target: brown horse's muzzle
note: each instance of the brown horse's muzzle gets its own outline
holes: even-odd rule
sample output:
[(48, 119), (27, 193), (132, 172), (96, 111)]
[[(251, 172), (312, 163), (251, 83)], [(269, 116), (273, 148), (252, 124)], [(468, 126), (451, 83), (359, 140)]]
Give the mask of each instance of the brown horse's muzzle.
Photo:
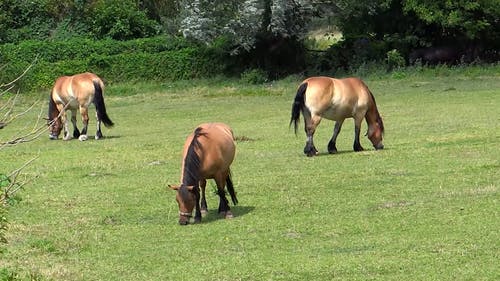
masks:
[(382, 150), (384, 147), (383, 143), (381, 141), (379, 144), (375, 145), (374, 146), (375, 149), (378, 150)]
[(190, 213), (184, 212), (180, 212), (179, 217), (179, 224), (182, 225), (188, 225), (189, 223), (189, 221), (192, 216), (192, 214)]

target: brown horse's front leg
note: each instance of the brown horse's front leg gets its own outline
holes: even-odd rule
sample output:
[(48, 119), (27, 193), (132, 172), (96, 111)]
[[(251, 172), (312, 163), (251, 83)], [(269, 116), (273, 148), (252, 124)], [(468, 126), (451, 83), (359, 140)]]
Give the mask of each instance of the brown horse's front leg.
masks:
[(360, 137), (361, 121), (357, 122), (359, 121), (355, 120), (355, 137), (353, 147), (354, 151), (358, 152), (364, 150), (360, 143)]
[(202, 179), (203, 180), (200, 180), (201, 198), (201, 212), (202, 216), (206, 215), (208, 212), (208, 211), (205, 194), (206, 184), (206, 179)]
[[(201, 212), (200, 209), (200, 195), (199, 190), (196, 195), (195, 213), (194, 222), (196, 223), (200, 223), (202, 218)], [(196, 186), (195, 188), (197, 188)]]

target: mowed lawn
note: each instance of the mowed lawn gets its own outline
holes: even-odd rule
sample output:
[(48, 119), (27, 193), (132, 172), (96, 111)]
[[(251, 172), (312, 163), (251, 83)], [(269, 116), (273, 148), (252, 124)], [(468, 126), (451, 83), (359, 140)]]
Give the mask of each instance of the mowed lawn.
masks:
[[(388, 77), (365, 80), (375, 96), (386, 127), (383, 151), (374, 151), (367, 138), (362, 136), (363, 152), (352, 152), (353, 120), (346, 121), (337, 142), (338, 155), (327, 155), (327, 145), (333, 129), (333, 121), (323, 120), (314, 138), (320, 156), (309, 158), (302, 153), (305, 142), (302, 119), (298, 136), (289, 127), (291, 104), (300, 79), (292, 77), (275, 83), (259, 86), (242, 85), (235, 81), (197, 81), (159, 84), (111, 85), (105, 91), (108, 114), (117, 126), (103, 130), (106, 139), (98, 141), (50, 141), (46, 134), (36, 141), (0, 150), (0, 172), (7, 173), (34, 157), (38, 157), (22, 174), (34, 180), (19, 193), (19, 201), (9, 208), (8, 242), (0, 253), (0, 277), (43, 280), (433, 280), (500, 280), (500, 238), (500, 76), (497, 69), (480, 75), (455, 72), (445, 75), (414, 75), (398, 79)], [(226, 221), (217, 215), (218, 200), (213, 181), (207, 187), (209, 213), (200, 224), (179, 226), (175, 194), (166, 185), (179, 183), (182, 146), (187, 135), (201, 122), (223, 121), (233, 127), (237, 140), (237, 154), (232, 166), (233, 180), (240, 204), (232, 208), (236, 218)], [(39, 112), (35, 109), (11, 126), (0, 131), (2, 140), (33, 123)], [(95, 134), (94, 109), (91, 110), (90, 136)], [(28, 107), (28, 97), (18, 111)]]

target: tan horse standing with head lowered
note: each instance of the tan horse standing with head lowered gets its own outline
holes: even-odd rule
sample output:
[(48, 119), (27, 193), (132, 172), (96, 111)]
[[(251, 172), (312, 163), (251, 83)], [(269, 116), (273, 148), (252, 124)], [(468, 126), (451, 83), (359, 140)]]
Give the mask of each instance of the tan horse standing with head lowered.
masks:
[[(107, 114), (103, 94), (104, 84), (98, 76), (92, 73), (84, 73), (71, 76), (62, 76), (57, 79), (51, 92), (49, 99), (49, 107), (48, 118), (50, 126), (50, 139), (57, 139), (62, 129), (64, 128), (63, 140), (68, 140), (72, 137), (69, 132), (69, 126), (66, 114), (66, 110), (70, 110), (72, 114), (71, 119), (74, 128), (73, 133), (73, 138), (79, 138), (80, 142), (88, 139), (87, 134), (88, 123), (89, 119), (88, 114), (88, 108), (91, 103), (95, 104), (96, 109), (97, 129), (95, 139), (99, 139), (103, 136), (101, 130), (101, 121), (107, 127), (113, 127), (113, 123)], [(83, 127), (81, 132), (78, 130), (76, 122), (76, 111), (79, 110), (82, 117)]]
[(368, 125), (368, 130), (367, 134), (375, 149), (383, 149), (384, 146), (382, 140), (384, 129), (384, 125), (381, 117), (378, 111), (374, 97), (366, 85), (360, 79), (356, 78), (337, 79), (328, 77), (312, 77), (303, 81), (298, 88), (292, 108), (290, 126), (293, 122), (296, 133), (301, 111), (304, 118), (307, 141), (303, 152), (308, 156), (315, 156), (318, 152), (314, 145), (313, 138), (314, 133), (322, 118), (336, 121), (333, 134), (328, 146), (329, 153), (337, 153), (336, 139), (346, 118), (354, 118), (355, 128), (355, 136), (353, 148), (356, 152), (364, 150), (360, 143), (359, 137), (362, 120), (365, 119)]
[[(187, 138), (184, 146), (181, 176), (181, 185), (169, 185), (170, 188), (176, 190), (176, 197), (179, 207), (179, 224), (184, 225), (189, 224), (189, 219), (192, 215), (193, 208), (195, 211), (195, 222), (201, 222), (202, 213), (207, 213), (207, 206), (205, 197), (206, 179), (214, 179), (217, 186), (219, 198), (219, 213), (223, 215), (228, 219), (233, 217), (225, 195), (225, 185), (234, 204), (238, 203), (231, 178), (230, 173), (230, 166), (234, 158), (235, 152), (235, 145), (233, 133), (231, 129), (228, 125), (221, 123), (205, 123), (198, 126)], [(201, 208), (200, 205), (200, 188), (201, 190)]]

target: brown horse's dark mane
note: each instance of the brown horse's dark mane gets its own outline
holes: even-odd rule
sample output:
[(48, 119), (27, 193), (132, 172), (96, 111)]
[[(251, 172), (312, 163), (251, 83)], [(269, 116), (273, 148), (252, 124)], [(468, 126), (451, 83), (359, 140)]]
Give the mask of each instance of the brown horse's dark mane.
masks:
[(49, 100), (48, 115), (48, 121), (53, 121), (59, 114), (60, 113), (59, 110), (58, 110), (54, 100), (53, 101), (52, 93), (52, 91), (49, 96)]
[(380, 129), (381, 129), (382, 134), (384, 134), (384, 126), (383, 122), (382, 117), (381, 117), (377, 107), (375, 99), (370, 90), (369, 92), (371, 97), (373, 101), (373, 105), (374, 105), (372, 110), (373, 110), (376, 116), (375, 120), (378, 124)]
[(200, 163), (201, 165), (200, 157), (196, 151), (196, 149), (201, 149), (201, 145), (198, 139), (201, 135), (206, 135), (200, 131), (203, 129), (199, 127), (195, 129), (192, 140), (189, 146), (184, 160), (183, 181), (182, 185), (187, 186), (196, 186), (195, 190), (198, 190), (198, 183), (200, 179)]

